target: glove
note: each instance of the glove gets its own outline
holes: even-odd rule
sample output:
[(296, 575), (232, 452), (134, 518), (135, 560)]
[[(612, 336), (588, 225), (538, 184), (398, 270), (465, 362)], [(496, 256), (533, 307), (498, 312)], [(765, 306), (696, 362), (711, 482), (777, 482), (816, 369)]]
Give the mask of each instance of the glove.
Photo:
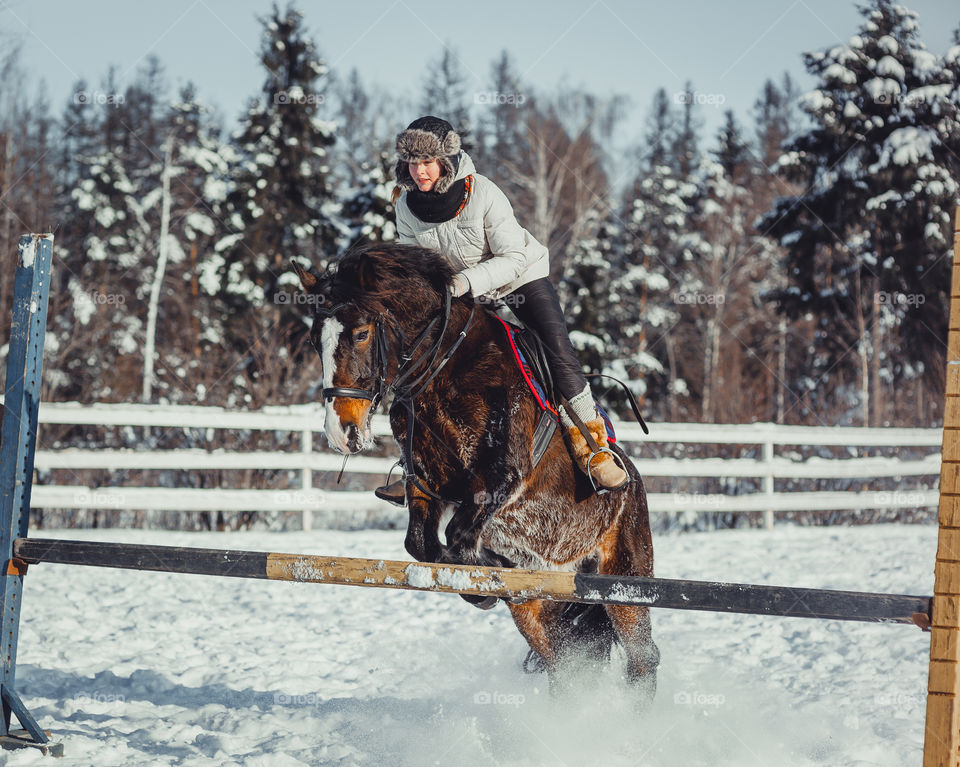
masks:
[(470, 291), (470, 285), (469, 280), (461, 273), (457, 273), (450, 285), (450, 292), (455, 297), (459, 297), (464, 295)]

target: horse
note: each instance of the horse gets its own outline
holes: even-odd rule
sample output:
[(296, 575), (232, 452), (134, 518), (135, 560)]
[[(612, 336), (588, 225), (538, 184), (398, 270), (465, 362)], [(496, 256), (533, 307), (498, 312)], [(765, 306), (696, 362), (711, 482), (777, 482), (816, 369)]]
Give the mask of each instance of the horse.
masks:
[[(409, 517), (404, 546), (415, 560), (652, 577), (653, 550), (645, 490), (639, 473), (619, 446), (611, 445), (627, 469), (631, 481), (622, 489), (599, 495), (587, 477), (576, 468), (558, 428), (539, 462), (533, 466), (531, 442), (540, 411), (513, 356), (504, 327), (492, 310), (469, 296), (452, 298), (449, 289), (455, 271), (438, 252), (412, 245), (380, 244), (351, 250), (321, 273), (292, 262), (312, 310), (311, 340), (321, 359), (326, 438), (330, 446), (346, 456), (372, 447), (371, 418), (379, 403), (392, 397), (389, 412), (390, 428), (401, 450)], [(589, 607), (537, 599), (507, 603), (517, 628), (550, 676), (551, 686), (580, 639), (598, 639), (608, 658), (610, 643), (620, 641), (626, 656), (626, 678), (653, 698), (659, 654), (652, 637), (648, 607), (597, 604)], [(444, 528), (445, 544), (440, 541), (441, 521), (455, 508)]]

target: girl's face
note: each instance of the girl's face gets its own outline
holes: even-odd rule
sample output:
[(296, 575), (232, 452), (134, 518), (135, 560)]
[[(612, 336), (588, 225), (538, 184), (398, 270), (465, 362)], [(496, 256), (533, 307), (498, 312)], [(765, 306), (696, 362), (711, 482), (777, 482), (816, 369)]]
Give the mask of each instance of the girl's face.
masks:
[(409, 173), (421, 192), (427, 192), (431, 190), (442, 174), (442, 169), (438, 160), (434, 158), (428, 161), (410, 162), (408, 164)]

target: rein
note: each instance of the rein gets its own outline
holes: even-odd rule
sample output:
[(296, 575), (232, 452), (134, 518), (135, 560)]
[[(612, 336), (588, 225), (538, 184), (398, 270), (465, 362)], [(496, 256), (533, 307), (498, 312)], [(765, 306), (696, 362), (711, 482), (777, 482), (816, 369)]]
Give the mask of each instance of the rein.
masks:
[[(407, 412), (406, 438), (402, 442), (404, 479), (411, 482), (422, 492), (437, 501), (459, 505), (459, 501), (443, 498), (426, 486), (413, 470), (413, 446), (415, 422), (415, 401), (438, 375), (465, 339), (474, 319), (476, 308), (475, 302), (463, 327), (454, 341), (436, 365), (450, 321), (453, 295), (446, 291), (441, 315), (434, 316), (417, 335), (409, 346), (401, 325), (391, 311), (386, 310), (386, 316), (378, 316), (375, 322), (375, 357), (374, 366), (376, 373), (374, 388), (364, 389), (349, 387), (325, 387), (320, 392), (325, 402), (337, 397), (364, 399), (372, 401), (371, 410), (375, 409), (388, 393), (392, 393), (396, 401), (404, 406)], [(386, 328), (388, 318), (400, 340), (398, 372), (391, 383), (386, 382), (389, 347)], [(441, 327), (434, 343), (415, 361), (413, 357), (439, 322)], [(318, 315), (330, 316), (347, 304), (342, 304), (316, 311)]]

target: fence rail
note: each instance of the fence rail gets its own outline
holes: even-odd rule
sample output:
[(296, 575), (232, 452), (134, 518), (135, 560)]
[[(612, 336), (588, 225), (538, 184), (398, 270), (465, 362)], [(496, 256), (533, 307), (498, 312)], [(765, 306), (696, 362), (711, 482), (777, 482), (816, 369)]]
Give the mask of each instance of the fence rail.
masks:
[[(787, 426), (772, 424), (653, 424), (648, 437), (635, 424), (621, 423), (616, 426), (619, 441), (626, 445), (700, 444), (726, 447), (758, 445), (758, 458), (634, 458), (642, 476), (710, 479), (757, 478), (763, 490), (739, 495), (675, 492), (649, 494), (650, 512), (764, 512), (769, 526), (775, 512), (913, 508), (929, 508), (937, 505), (942, 430), (937, 428), (875, 428)], [(298, 486), (281, 490), (165, 487), (90, 487), (74, 484), (34, 484), (32, 506), (42, 508), (180, 511), (302, 511), (304, 529), (310, 528), (313, 513), (334, 508), (370, 512), (393, 510), (368, 492), (315, 489), (316, 474), (339, 471), (344, 459), (324, 447), (322, 437), (323, 409), (316, 405), (280, 406), (254, 411), (234, 411), (215, 407), (118, 404), (41, 403), (40, 408), (40, 444), (44, 444), (42, 424), (146, 427), (296, 433), (300, 438), (300, 448), (291, 451), (174, 449), (41, 448), (35, 453), (37, 470), (283, 470), (300, 472)], [(929, 487), (906, 491), (780, 491), (774, 487), (777, 479), (847, 479), (900, 478), (929, 477)], [(777, 453), (777, 449), (812, 445), (855, 448), (896, 447), (927, 448), (932, 452), (919, 458), (869, 457), (797, 459)], [(394, 463), (395, 457), (351, 456), (345, 473), (384, 475)], [(390, 437), (387, 417), (375, 416), (372, 429), (377, 437)]]

